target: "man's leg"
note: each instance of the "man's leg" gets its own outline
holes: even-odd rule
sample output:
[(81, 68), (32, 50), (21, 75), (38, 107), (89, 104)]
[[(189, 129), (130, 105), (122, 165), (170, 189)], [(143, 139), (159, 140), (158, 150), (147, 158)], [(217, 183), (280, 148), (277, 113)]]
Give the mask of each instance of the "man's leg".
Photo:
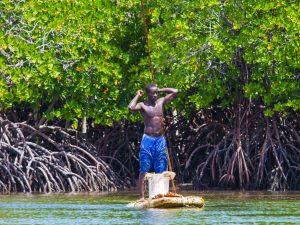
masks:
[(139, 196), (141, 200), (145, 199), (144, 195), (145, 189), (145, 174), (147, 173), (140, 173), (139, 176)]
[(164, 172), (168, 170), (168, 160), (166, 150), (166, 140), (163, 136), (156, 141), (156, 149), (154, 159), (154, 167), (155, 173), (160, 173)]
[(151, 146), (152, 140), (148, 138), (148, 137), (144, 135), (141, 143), (140, 150), (140, 155), (139, 153), (140, 159), (140, 166), (139, 183), (139, 187), (140, 199), (144, 199), (145, 185), (145, 176), (147, 172), (149, 172), (150, 169), (153, 162), (152, 154), (151, 153)]

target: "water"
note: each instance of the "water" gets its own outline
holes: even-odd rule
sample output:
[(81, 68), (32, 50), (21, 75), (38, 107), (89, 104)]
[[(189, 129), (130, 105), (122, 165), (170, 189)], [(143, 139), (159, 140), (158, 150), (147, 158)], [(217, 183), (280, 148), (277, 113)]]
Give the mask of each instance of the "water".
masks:
[(205, 207), (201, 210), (193, 208), (167, 209), (156, 209), (140, 210), (126, 207), (126, 204), (136, 199), (137, 193), (114, 193), (106, 194), (92, 193), (70, 194), (58, 194), (28, 195), (24, 194), (14, 195), (0, 195), (0, 224), (89, 224), (300, 224), (300, 192), (284, 193), (258, 192), (204, 192), (184, 193), (184, 195), (195, 195), (204, 197), (206, 201)]

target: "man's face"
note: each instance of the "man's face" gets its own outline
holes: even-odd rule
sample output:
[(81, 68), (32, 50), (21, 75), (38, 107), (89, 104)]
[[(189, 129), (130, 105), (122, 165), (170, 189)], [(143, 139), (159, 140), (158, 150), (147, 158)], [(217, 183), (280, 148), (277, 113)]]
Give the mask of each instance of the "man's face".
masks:
[(156, 87), (152, 87), (148, 90), (147, 95), (149, 100), (154, 102), (155, 101), (157, 100), (158, 96), (158, 88)]

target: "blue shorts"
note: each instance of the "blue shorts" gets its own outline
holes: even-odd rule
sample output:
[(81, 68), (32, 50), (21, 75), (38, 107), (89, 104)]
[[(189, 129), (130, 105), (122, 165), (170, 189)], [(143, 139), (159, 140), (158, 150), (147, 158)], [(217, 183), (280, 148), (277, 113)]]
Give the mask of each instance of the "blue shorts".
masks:
[(146, 134), (144, 134), (142, 140), (140, 147), (140, 173), (145, 173), (150, 171), (152, 165), (154, 165), (154, 169), (155, 173), (159, 173), (163, 172), (167, 170), (168, 161), (166, 151), (166, 140), (164, 136), (153, 137)]

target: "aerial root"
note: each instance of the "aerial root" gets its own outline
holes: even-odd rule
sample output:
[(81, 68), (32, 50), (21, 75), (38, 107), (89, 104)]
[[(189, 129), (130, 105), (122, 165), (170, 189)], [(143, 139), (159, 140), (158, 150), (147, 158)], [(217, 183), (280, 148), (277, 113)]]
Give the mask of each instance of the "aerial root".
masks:
[(1, 175), (0, 180), (0, 192), (58, 192), (81, 191), (114, 191), (122, 185), (120, 179), (104, 161), (90, 153), (89, 146), (85, 145), (81, 142), (69, 132), (58, 127), (41, 127), (41, 129), (36, 128), (24, 123), (14, 123), (8, 120), (5, 120), (0, 117), (0, 171)]

